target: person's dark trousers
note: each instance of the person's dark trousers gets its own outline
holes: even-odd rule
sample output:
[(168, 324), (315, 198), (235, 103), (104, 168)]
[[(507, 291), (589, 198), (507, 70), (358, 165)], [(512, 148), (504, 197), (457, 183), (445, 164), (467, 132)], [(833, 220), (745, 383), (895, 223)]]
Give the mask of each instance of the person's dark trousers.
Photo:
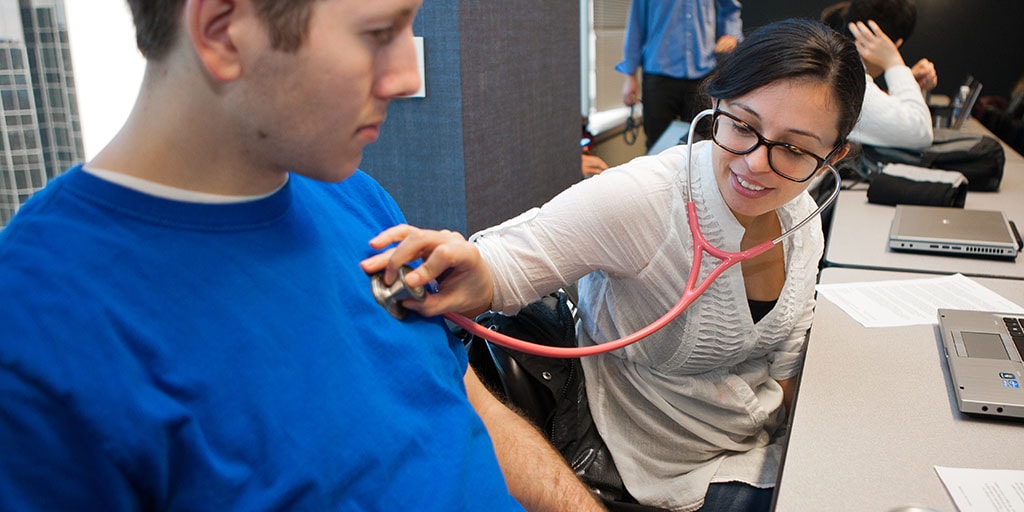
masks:
[[(771, 508), (774, 489), (770, 488), (761, 489), (741, 482), (710, 483), (702, 508), (696, 512), (768, 512)], [(625, 501), (617, 501), (603, 500), (609, 512), (668, 512), (667, 510), (639, 504), (631, 496)]]
[(724, 483), (711, 483), (705, 496), (705, 502), (698, 512), (768, 512), (771, 508), (774, 488), (757, 488), (741, 482), (726, 482)]
[(710, 106), (703, 97), (700, 91), (700, 86), (702, 79), (679, 79), (656, 74), (642, 73), (642, 84), (643, 124), (646, 138), (646, 148), (650, 150), (674, 119), (680, 119), (689, 123), (697, 113)]

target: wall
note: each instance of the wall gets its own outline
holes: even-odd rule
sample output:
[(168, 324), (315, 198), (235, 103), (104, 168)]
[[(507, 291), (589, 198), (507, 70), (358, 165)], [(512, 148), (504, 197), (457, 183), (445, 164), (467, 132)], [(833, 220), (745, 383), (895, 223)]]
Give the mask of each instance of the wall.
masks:
[[(1024, 0), (917, 0), (918, 19), (914, 34), (902, 48), (906, 62), (911, 65), (922, 57), (934, 61), (939, 77), (939, 84), (934, 92), (952, 96), (968, 74), (972, 74), (985, 85), (981, 95), (1008, 95), (1013, 86), (1024, 71)], [(792, 17), (808, 17), (817, 19), (822, 9), (832, 4), (834, 0), (748, 0), (742, 3), (745, 32), (779, 18)]]
[(580, 179), (579, 134), (579, 9), (574, 2), (535, 0), (510, 0), (496, 3), (453, 0), (434, 0), (424, 3), (414, 25), (414, 34), (424, 37), (426, 97), (397, 100), (391, 104), (380, 141), (367, 148), (361, 168), (376, 178), (397, 200), (411, 224), (425, 227), (450, 229), (468, 234), (502, 221), (543, 202)]

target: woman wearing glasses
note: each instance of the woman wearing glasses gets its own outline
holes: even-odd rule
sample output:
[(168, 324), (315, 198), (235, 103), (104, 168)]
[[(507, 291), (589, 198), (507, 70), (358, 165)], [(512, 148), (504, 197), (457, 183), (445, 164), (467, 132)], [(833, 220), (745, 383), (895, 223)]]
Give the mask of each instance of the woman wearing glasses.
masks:
[[(637, 159), (573, 186), (543, 206), (475, 235), (469, 244), (460, 235), (399, 226), (383, 233), (371, 243), (379, 248), (404, 238), (398, 248), (364, 261), (364, 271), (373, 272), (424, 257), (423, 266), (405, 276), (408, 285), (421, 285), (445, 272), (438, 293), (408, 307), (429, 315), (455, 310), (470, 316), (488, 308), (511, 314), (549, 292), (579, 280), (578, 344), (593, 345), (628, 335), (657, 319), (680, 299), (694, 255), (687, 219), (684, 186), (689, 172), (701, 230), (712, 246), (735, 252), (774, 238), (812, 213), (817, 206), (805, 190), (810, 180), (847, 153), (846, 137), (857, 120), (865, 86), (860, 58), (849, 40), (815, 22), (787, 19), (752, 32), (706, 82), (707, 93), (714, 101), (712, 140), (695, 143), (689, 164), (686, 145)], [(692, 306), (665, 328), (622, 350), (582, 359), (590, 410), (628, 491), (642, 504), (677, 510), (768, 510), (783, 449), (786, 419), (802, 357), (805, 334), (812, 321), (815, 275), (824, 244), (817, 218), (773, 249), (724, 272)], [(705, 257), (706, 274), (718, 261)]]

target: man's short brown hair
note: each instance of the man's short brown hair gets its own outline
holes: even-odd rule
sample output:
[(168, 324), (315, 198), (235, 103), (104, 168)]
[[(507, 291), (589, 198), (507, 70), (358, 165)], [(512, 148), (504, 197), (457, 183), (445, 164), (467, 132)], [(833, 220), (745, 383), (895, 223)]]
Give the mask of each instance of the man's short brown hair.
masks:
[[(178, 33), (182, 10), (185, 0), (128, 0), (136, 29), (136, 40), (139, 51), (149, 60), (158, 60), (166, 56), (170, 50)], [(312, 3), (318, 0), (251, 0), (259, 15), (266, 24), (270, 33), (272, 47), (279, 50), (290, 52), (297, 50), (305, 40), (308, 30)]]

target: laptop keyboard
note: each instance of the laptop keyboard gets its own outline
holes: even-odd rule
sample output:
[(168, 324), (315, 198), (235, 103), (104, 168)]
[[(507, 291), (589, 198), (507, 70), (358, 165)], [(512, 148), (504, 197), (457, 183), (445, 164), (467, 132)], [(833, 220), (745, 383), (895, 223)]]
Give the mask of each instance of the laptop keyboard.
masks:
[(1014, 343), (1020, 356), (1024, 357), (1024, 318), (1020, 317), (1003, 317), (1004, 324)]

